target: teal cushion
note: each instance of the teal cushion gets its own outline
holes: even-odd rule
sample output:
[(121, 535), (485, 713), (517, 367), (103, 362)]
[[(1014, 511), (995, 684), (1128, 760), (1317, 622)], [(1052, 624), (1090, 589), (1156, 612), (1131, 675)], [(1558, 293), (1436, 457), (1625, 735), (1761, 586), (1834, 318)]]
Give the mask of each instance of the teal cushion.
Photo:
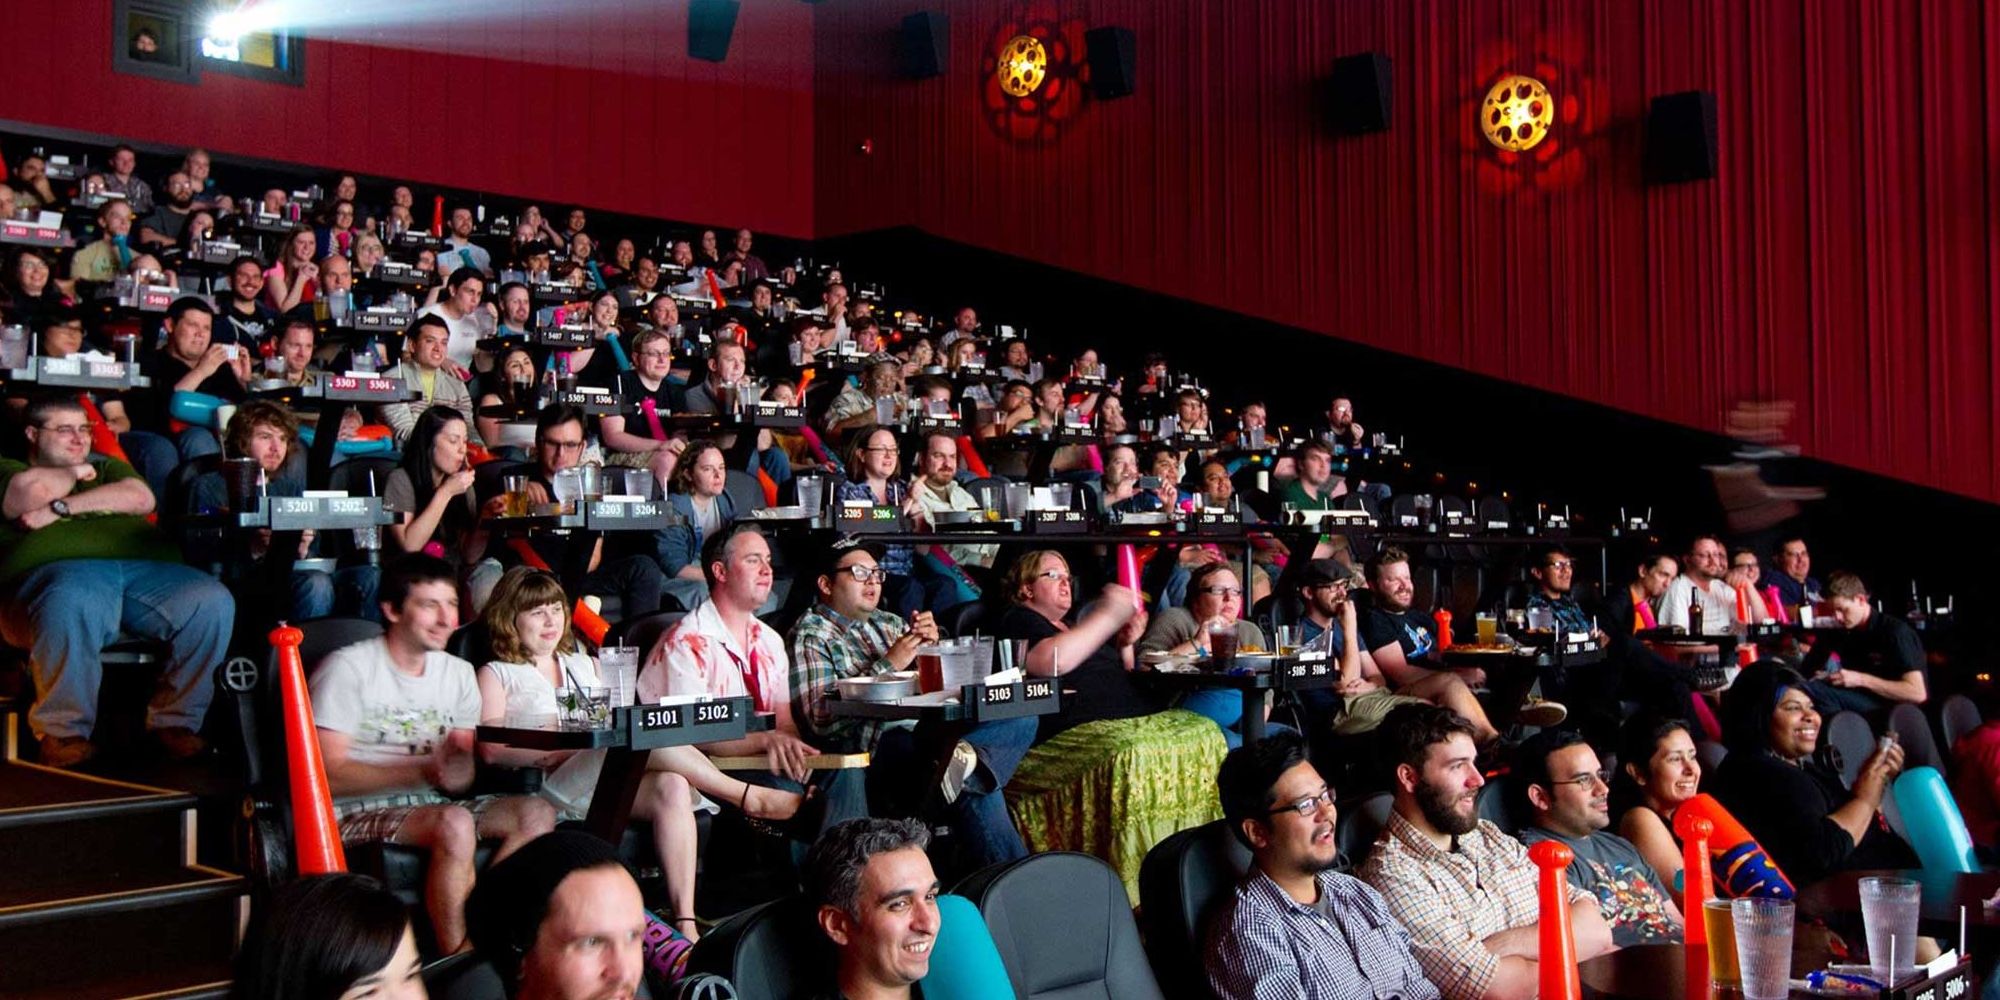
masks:
[(927, 1000), (1013, 1000), (1015, 992), (996, 946), (980, 912), (970, 900), (957, 895), (941, 895), (938, 899), (940, 926), (932, 950), (929, 973), (920, 983), (921, 995)]

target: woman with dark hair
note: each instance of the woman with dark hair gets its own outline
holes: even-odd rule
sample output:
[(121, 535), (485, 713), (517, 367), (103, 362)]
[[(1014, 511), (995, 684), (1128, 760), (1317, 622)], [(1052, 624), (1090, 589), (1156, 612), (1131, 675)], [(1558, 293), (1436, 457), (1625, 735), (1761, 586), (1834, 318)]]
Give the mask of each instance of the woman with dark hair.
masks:
[[(901, 473), (900, 445), (893, 429), (870, 424), (850, 433), (844, 452), (846, 479), (837, 489), (835, 503), (856, 501), (899, 508), (905, 518), (921, 518), (923, 509)], [(914, 550), (908, 545), (886, 545), (880, 567), (888, 574), (883, 586), (883, 606), (907, 619), (918, 610), (936, 607), (936, 600), (944, 593), (922, 585), (914, 575)]]
[(483, 532), (478, 529), (476, 500), (473, 493), (474, 473), (467, 462), (468, 427), (462, 414), (449, 407), (432, 407), (421, 412), (404, 446), (400, 466), (391, 472), (383, 491), (384, 507), (403, 516), (400, 522), (388, 525), (388, 533), (402, 552), (411, 553), (434, 548), (435, 554), (461, 568), (475, 561), (484, 547)]
[(428, 996), (421, 977), (422, 964), (407, 911), (399, 899), (373, 878), (345, 873), (307, 877), (278, 888), (260, 914), (254, 916), (238, 957), (231, 996), (239, 1000), (421, 1000)]
[(496, 366), (498, 376), (486, 378), (486, 390), (478, 401), (480, 410), (495, 406), (510, 407), (516, 415), (510, 418), (480, 414), (476, 418), (480, 438), (489, 448), (520, 461), (527, 460), (534, 441), (534, 417), (537, 401), (538, 385), (534, 357), (527, 347), (516, 345), (504, 349)]
[(594, 293), (586, 320), (595, 340), (594, 346), (568, 352), (566, 364), (581, 385), (613, 389), (626, 365), (621, 361), (622, 345), (615, 342), (622, 332), (619, 322), (619, 301), (615, 292), (607, 289)]
[(32, 326), (37, 315), (48, 308), (68, 304), (69, 297), (54, 279), (48, 257), (44, 251), (30, 247), (20, 247), (10, 256), (5, 275), (6, 311), (11, 320)]
[(1722, 707), (1724, 738), (1731, 752), (1718, 770), (1714, 794), (1768, 851), (1775, 863), (1801, 888), (1841, 870), (1908, 868), (1919, 863), (1909, 845), (1879, 821), (1882, 799), (1904, 762), (1901, 747), (1893, 742), (1879, 746), (1863, 765), (1851, 790), (1843, 784), (1839, 771), (1818, 754), (1821, 721), (1800, 673), (1767, 661), (1745, 668), (1725, 694)]
[(1702, 771), (1692, 733), (1685, 719), (1642, 714), (1632, 718), (1623, 726), (1618, 754), (1620, 767), (1612, 782), (1612, 814), (1618, 817), (1617, 833), (1632, 843), (1672, 893), (1678, 906), (1682, 895), (1683, 850), (1672, 829), (1672, 817), (1680, 805), (1698, 795)]

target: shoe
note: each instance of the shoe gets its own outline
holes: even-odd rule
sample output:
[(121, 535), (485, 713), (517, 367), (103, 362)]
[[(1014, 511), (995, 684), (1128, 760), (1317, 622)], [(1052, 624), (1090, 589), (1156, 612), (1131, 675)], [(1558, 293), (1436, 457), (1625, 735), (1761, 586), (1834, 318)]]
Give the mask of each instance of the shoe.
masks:
[(1568, 713), (1566, 707), (1558, 702), (1536, 699), (1530, 699), (1522, 708), (1517, 718), (1521, 724), (1541, 728), (1547, 728), (1557, 725), (1567, 718)]
[(197, 756), (205, 752), (208, 747), (206, 741), (193, 731), (183, 727), (166, 727), (154, 731), (153, 735), (170, 756), (176, 759), (183, 760)]
[(44, 735), (39, 740), (39, 762), (46, 766), (58, 768), (70, 768), (81, 764), (93, 758), (96, 751), (94, 744), (86, 737), (63, 737)]
[(940, 784), (940, 791), (946, 804), (953, 804), (963, 791), (965, 783), (978, 766), (977, 751), (967, 742), (959, 741), (955, 746), (951, 757), (945, 767)]

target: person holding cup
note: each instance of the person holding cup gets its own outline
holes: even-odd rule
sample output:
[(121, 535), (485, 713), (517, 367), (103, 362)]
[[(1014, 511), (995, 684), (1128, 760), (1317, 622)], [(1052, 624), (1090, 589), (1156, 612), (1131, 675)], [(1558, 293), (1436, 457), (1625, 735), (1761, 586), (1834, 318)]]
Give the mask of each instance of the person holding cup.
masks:
[(1837, 771), (1818, 754), (1821, 719), (1803, 677), (1794, 670), (1768, 661), (1746, 667), (1724, 695), (1722, 706), (1723, 738), (1731, 751), (1718, 770), (1714, 795), (1739, 819), (1796, 885), (1806, 886), (1836, 872), (1851, 869), (1894, 869), (1916, 867), (1919, 861), (1909, 844), (1879, 821), (1882, 800), (1903, 765), (1903, 750), (1895, 741), (1885, 741), (1866, 759), (1850, 790)]
[[(1201, 565), (1191, 571), (1185, 606), (1167, 609), (1154, 618), (1137, 644), (1138, 651), (1182, 655), (1209, 656), (1215, 669), (1223, 670), (1236, 651), (1266, 649), (1265, 637), (1257, 625), (1241, 618), (1243, 591), (1232, 564), (1217, 561)], [(1190, 692), (1178, 706), (1212, 719), (1222, 731), (1227, 744), (1232, 749), (1242, 744), (1241, 728), (1243, 700), (1240, 693), (1232, 689), (1214, 688)]]
[(600, 435), (612, 465), (650, 469), (657, 483), (670, 483), (686, 443), (685, 435), (667, 433), (658, 420), (684, 407), (684, 387), (675, 384), (669, 376), (673, 358), (672, 337), (662, 329), (650, 328), (638, 331), (633, 340), (633, 370), (618, 374), (615, 390), (633, 414), (604, 415), (600, 422)]

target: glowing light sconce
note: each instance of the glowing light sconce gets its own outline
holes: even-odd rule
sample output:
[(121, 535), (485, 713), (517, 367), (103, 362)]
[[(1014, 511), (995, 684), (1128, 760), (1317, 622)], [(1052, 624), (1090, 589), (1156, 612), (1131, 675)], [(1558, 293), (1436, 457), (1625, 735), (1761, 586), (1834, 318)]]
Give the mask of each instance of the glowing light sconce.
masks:
[(1028, 35), (1019, 35), (1012, 38), (1003, 46), (997, 61), (996, 73), (1002, 92), (1014, 97), (1025, 97), (1035, 92), (1045, 80), (1048, 66), (1048, 51), (1040, 40)]
[(1521, 152), (1534, 148), (1546, 137), (1553, 118), (1554, 102), (1545, 85), (1536, 79), (1521, 75), (1510, 75), (1499, 80), (1488, 92), (1480, 109), (1480, 127), (1487, 140), (1498, 148), (1512, 152)]

